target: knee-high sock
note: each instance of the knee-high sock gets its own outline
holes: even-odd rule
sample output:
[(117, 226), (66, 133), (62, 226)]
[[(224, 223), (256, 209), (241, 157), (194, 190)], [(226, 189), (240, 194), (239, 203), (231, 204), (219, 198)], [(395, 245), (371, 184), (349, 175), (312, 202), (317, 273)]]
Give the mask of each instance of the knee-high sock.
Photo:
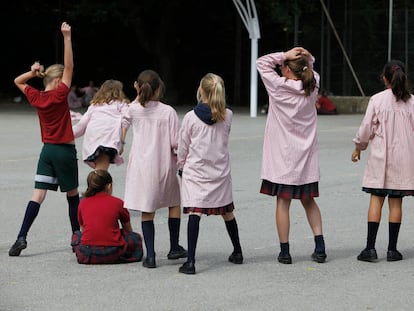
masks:
[(315, 246), (315, 252), (320, 253), (325, 253), (325, 246), (324, 239), (323, 235), (316, 235), (318, 236), (314, 236)]
[(396, 251), (397, 249), (397, 244), (399, 232), (400, 227), (401, 223), (395, 223), (389, 222), (389, 239), (388, 250), (391, 250)]
[(200, 216), (196, 215), (189, 215), (187, 234), (188, 246), (188, 257), (187, 261), (190, 262), (195, 262), (195, 254), (199, 231)]
[(155, 231), (153, 220), (148, 220), (150, 221), (144, 221), (140, 224), (142, 225), (142, 230), (144, 238), (147, 253), (147, 257), (155, 257), (154, 241)]
[(242, 252), (240, 243), (239, 238), (238, 226), (235, 218), (233, 218), (233, 219), (229, 221), (225, 221), (226, 228), (229, 235), (234, 248), (234, 252), (236, 253), (240, 253)]
[(179, 249), (179, 241), (180, 227), (180, 223), (181, 219), (179, 218), (168, 218), (168, 224), (170, 236), (170, 248), (173, 252), (174, 251)]
[(73, 233), (80, 230), (80, 226), (78, 220), (78, 208), (80, 200), (79, 198), (79, 194), (78, 194), (74, 196), (67, 196), (67, 200), (69, 208), (69, 217), (71, 225), (72, 233)]
[(32, 201), (29, 201), (27, 205), (23, 221), (18, 237), (26, 237), (29, 230), (34, 221), (38, 214), (40, 208), (40, 204), (36, 202)]
[(368, 222), (367, 242), (366, 249), (373, 249), (375, 248), (376, 238), (379, 227), (379, 222)]

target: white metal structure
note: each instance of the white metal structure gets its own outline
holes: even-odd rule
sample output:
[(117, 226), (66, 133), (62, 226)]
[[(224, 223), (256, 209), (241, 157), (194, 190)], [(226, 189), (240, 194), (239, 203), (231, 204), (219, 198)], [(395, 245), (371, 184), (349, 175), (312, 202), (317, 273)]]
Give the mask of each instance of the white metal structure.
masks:
[(254, 0), (246, 0), (246, 6), (239, 0), (233, 0), (234, 5), (235, 5), (240, 16), (245, 26), (249, 33), (249, 37), (251, 40), (251, 70), (250, 77), (251, 75), (250, 86), (250, 117), (257, 117), (257, 84), (258, 74), (256, 68), (256, 60), (258, 56), (258, 39), (260, 39), (260, 29), (259, 24), (258, 17), (255, 5)]

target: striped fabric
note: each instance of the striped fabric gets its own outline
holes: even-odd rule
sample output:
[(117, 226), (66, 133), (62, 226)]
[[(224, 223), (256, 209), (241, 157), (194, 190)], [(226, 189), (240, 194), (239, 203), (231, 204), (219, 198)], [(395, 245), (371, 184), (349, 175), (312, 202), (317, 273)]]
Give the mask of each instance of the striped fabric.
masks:
[(261, 186), (260, 193), (261, 193), (286, 199), (308, 199), (319, 196), (318, 186), (318, 182), (311, 183), (303, 185), (288, 185), (273, 183), (267, 180), (263, 180)]

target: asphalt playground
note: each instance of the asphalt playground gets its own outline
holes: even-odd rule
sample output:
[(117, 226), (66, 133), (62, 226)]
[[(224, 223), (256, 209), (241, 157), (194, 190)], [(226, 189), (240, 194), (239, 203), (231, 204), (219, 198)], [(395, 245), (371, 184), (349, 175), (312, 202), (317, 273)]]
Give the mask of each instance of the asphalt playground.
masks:
[[(319, 264), (309, 260), (315, 243), (303, 209), (295, 200), (291, 207), (291, 231), (290, 240), (293, 265), (279, 264), (276, 259), (279, 248), (275, 224), (275, 198), (259, 194), (262, 145), (266, 115), (250, 118), (248, 110), (235, 110), (230, 143), (235, 210), (244, 256), (244, 265), (235, 265), (226, 261), (232, 249), (222, 218), (213, 216), (202, 217), (196, 256), (197, 275), (178, 274), (178, 268), (185, 260), (167, 261), (169, 242), (166, 210), (160, 210), (155, 217), (157, 269), (144, 269), (141, 263), (114, 265), (79, 265), (69, 245), (71, 235), (65, 194), (49, 192), (37, 218), (28, 235), (28, 248), (18, 257), (9, 257), (8, 252), (19, 230), (27, 202), (31, 196), (37, 160), (41, 146), (38, 120), (35, 111), (23, 104), (0, 105), (0, 198), (0, 311), (149, 310), (414, 310), (414, 201), (410, 196), (403, 201), (404, 212), (398, 246), (405, 259), (399, 262), (386, 262), (388, 236), (388, 207), (384, 205), (383, 216), (377, 239), (378, 263), (359, 262), (355, 258), (365, 245), (366, 235), (366, 219), (369, 196), (361, 191), (361, 182), (367, 153), (362, 153), (362, 161), (351, 163), (352, 139), (363, 117), (359, 114), (350, 115), (318, 116), (319, 150), (321, 178), (320, 183), (320, 196), (317, 200), (321, 210), (328, 258), (326, 263)], [(126, 164), (109, 168), (114, 180), (114, 194), (122, 199), (125, 183)], [(89, 167), (79, 161), (80, 191), (85, 191)], [(187, 245), (186, 231), (187, 215), (182, 216), (180, 241), (183, 246)], [(139, 212), (131, 214), (134, 231), (141, 232)], [(128, 135), (125, 156), (127, 161), (131, 139)], [(76, 143), (79, 156), (83, 142), (80, 138)], [(178, 109), (181, 119), (186, 109)]]

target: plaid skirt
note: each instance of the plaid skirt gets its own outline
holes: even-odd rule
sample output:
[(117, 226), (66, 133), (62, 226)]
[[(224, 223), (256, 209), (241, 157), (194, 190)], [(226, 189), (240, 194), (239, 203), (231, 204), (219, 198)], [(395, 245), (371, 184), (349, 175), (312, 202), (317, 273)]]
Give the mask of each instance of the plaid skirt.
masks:
[(209, 208), (189, 207), (183, 207), (183, 214), (187, 214), (191, 212), (204, 214), (208, 216), (211, 215), (224, 215), (227, 213), (232, 213), (234, 209), (234, 205), (232, 201), (230, 204), (221, 207), (213, 208)]
[(383, 197), (389, 196), (387, 197), (392, 198), (401, 198), (405, 196), (414, 196), (414, 190), (400, 190), (386, 189), (382, 189), (372, 188), (362, 187), (362, 191), (378, 196)]
[(318, 182), (311, 183), (302, 185), (287, 185), (283, 184), (273, 183), (267, 180), (263, 179), (261, 187), (260, 192), (267, 195), (276, 196), (286, 199), (308, 199), (320, 196), (319, 195), (318, 186)]
[(122, 246), (91, 246), (80, 244), (81, 233), (79, 231), (75, 232), (72, 238), (72, 246), (77, 258), (78, 263), (83, 264), (113, 264), (135, 262), (141, 261), (143, 256), (142, 239), (141, 235), (138, 233), (121, 230), (122, 236), (126, 243)]

